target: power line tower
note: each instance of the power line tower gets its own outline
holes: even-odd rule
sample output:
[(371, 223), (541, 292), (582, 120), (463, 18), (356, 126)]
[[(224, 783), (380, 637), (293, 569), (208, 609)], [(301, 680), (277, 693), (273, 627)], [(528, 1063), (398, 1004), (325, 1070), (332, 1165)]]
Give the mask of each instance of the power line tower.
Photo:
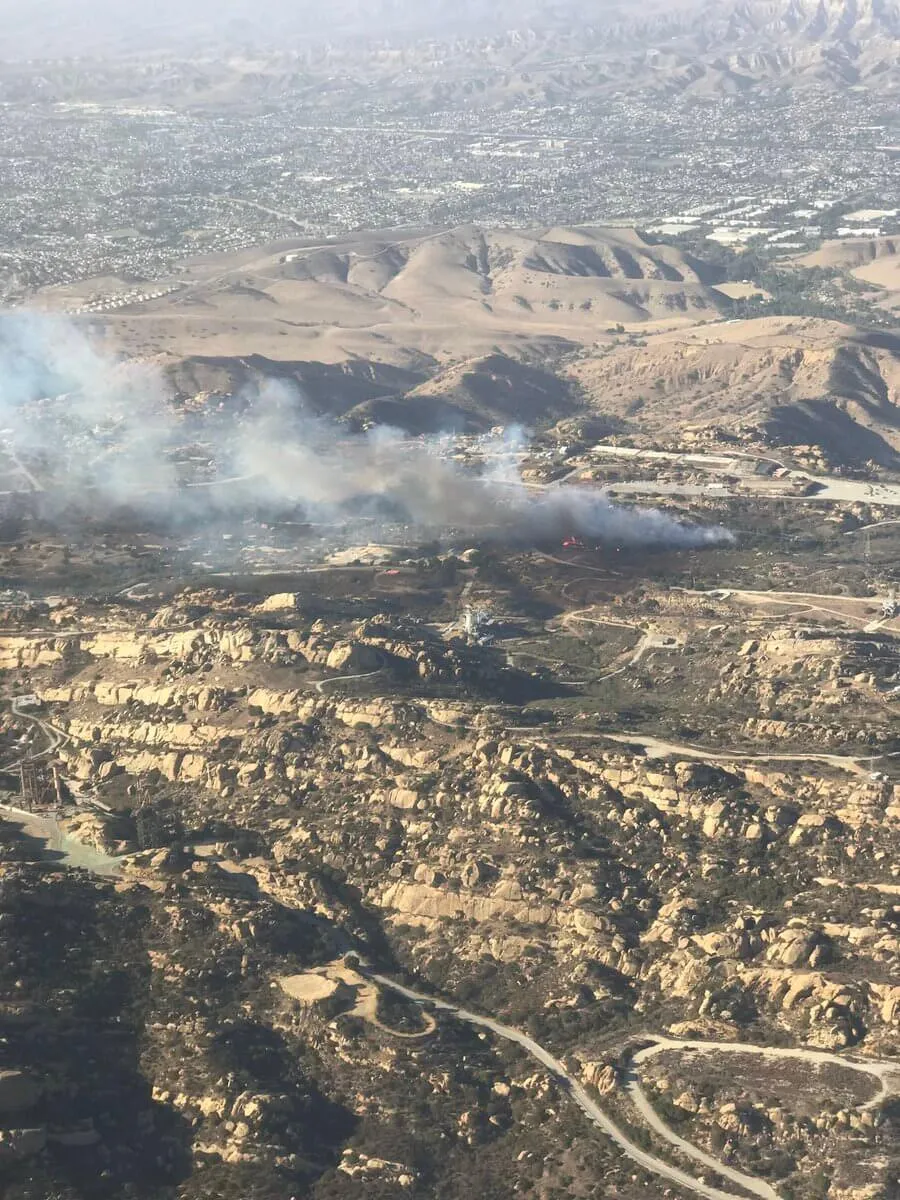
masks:
[(161, 824), (158, 813), (152, 804), (148, 787), (145, 780), (140, 780), (137, 785), (134, 815), (137, 842), (139, 850), (144, 850), (159, 847), (161, 843)]
[(20, 793), (22, 809), (29, 812), (35, 812), (46, 804), (50, 787), (46, 770), (39, 764), (31, 760), (24, 760), (20, 765)]
[(65, 807), (65, 800), (58, 762), (54, 762), (51, 766), (52, 788), (57, 810), (60, 811)]
[(136, 839), (140, 850), (160, 848), (178, 841), (183, 837), (184, 832), (181, 820), (176, 814), (170, 811), (162, 811), (151, 801), (150, 790), (145, 781), (141, 780), (137, 785), (134, 813)]
[(139, 850), (145, 850), (159, 847), (161, 840), (161, 828), (158, 815), (151, 805), (149, 805), (135, 811), (136, 838)]

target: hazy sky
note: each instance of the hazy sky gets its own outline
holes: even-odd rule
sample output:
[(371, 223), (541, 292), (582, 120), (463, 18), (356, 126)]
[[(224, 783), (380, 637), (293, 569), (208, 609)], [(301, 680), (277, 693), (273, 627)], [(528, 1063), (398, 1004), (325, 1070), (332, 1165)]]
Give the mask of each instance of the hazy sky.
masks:
[[(566, 13), (570, 20), (594, 20), (606, 13), (634, 13), (634, 7), (621, 0), (324, 0), (156, 0), (140, 5), (127, 0), (0, 0), (3, 41), (0, 59), (68, 56), (86, 53), (132, 52), (183, 47), (193, 53), (222, 50), (223, 43), (286, 46), (333, 33), (476, 32), (494, 28), (518, 27)], [(640, 10), (682, 6), (687, 0), (649, 0)]]

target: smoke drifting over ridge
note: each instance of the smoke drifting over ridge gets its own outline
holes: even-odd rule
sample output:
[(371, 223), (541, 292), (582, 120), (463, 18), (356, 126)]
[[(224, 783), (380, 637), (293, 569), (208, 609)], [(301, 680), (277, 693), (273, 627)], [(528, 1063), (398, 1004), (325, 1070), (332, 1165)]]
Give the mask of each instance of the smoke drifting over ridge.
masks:
[[(485, 470), (477, 476), (441, 455), (444, 439), (409, 440), (401, 432), (381, 427), (356, 436), (306, 410), (301, 397), (282, 384), (266, 383), (238, 417), (224, 421), (183, 413), (172, 402), (162, 373), (150, 362), (117, 363), (100, 353), (71, 322), (18, 312), (0, 320), (0, 428), (9, 459), (6, 488), (42, 486), (45, 510), (125, 506), (147, 516), (191, 523), (255, 511), (300, 510), (307, 521), (349, 526), (361, 516), (403, 523), (433, 533), (450, 528), (482, 537), (495, 535), (525, 542), (573, 533), (622, 545), (704, 546), (732, 540), (727, 530), (685, 524), (658, 510), (618, 508), (596, 489), (561, 485), (530, 491), (519, 478), (512, 440), (484, 443)], [(185, 480), (177, 461), (194, 442), (215, 465), (215, 473), (201, 485)]]

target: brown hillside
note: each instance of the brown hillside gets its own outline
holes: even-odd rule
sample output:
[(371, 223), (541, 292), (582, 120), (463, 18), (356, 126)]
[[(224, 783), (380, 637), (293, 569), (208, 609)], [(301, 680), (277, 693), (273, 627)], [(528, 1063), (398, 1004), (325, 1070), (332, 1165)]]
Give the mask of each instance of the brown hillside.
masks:
[(668, 434), (689, 430), (700, 431), (712, 423), (739, 435), (780, 445), (819, 444), (835, 461), (862, 462), (871, 459), (892, 467), (900, 464), (900, 340), (887, 335), (864, 334), (838, 323), (807, 319), (768, 318), (721, 325), (713, 329), (659, 335), (642, 348), (625, 347), (580, 361), (569, 373), (582, 386), (587, 402), (602, 411), (629, 419), (642, 429)]
[(527, 358), (531, 348), (549, 338), (591, 346), (613, 325), (715, 318), (722, 302), (703, 266), (674, 248), (647, 245), (633, 230), (590, 228), (519, 232), (467, 226), (437, 235), (388, 244), (359, 239), (322, 248), (248, 258), (247, 254), (193, 267), (194, 281), (164, 298), (110, 314), (105, 318), (112, 342), (127, 352), (171, 358), (238, 358), (256, 354), (275, 361), (338, 363), (362, 359), (418, 370), (422, 355), (447, 362), (499, 352)]

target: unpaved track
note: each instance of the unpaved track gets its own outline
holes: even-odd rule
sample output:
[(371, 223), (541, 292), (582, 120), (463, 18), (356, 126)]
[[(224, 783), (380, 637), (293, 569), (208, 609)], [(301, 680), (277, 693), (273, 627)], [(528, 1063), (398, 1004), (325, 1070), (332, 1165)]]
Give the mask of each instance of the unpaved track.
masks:
[(316, 682), (314, 686), (316, 691), (320, 694), (324, 694), (325, 687), (329, 685), (371, 678), (375, 677), (383, 673), (384, 668), (380, 668), (373, 671), (364, 673), (341, 676), (330, 677)]
[[(629, 1139), (590, 1096), (578, 1079), (568, 1073), (561, 1062), (525, 1033), (487, 1017), (483, 1017), (444, 1001), (439, 1001), (404, 986), (383, 975), (373, 973), (369, 976), (376, 982), (418, 1003), (430, 1004), (464, 1022), (488, 1030), (497, 1036), (520, 1045), (559, 1082), (590, 1121), (604, 1132), (626, 1155), (643, 1168), (666, 1179), (692, 1193), (714, 1200), (748, 1200), (743, 1193), (728, 1192), (704, 1183), (682, 1170), (646, 1152)], [(770, 1191), (756, 1191), (756, 1194), (771, 1199)]]
[(682, 1170), (644, 1151), (628, 1138), (591, 1097), (577, 1078), (568, 1073), (562, 1063), (527, 1034), (490, 1018), (481, 1016), (455, 1005), (415, 991), (381, 974), (367, 973), (373, 981), (421, 1004), (427, 1004), (464, 1022), (489, 1031), (522, 1047), (559, 1082), (586, 1116), (598, 1127), (630, 1158), (640, 1166), (695, 1194), (715, 1200), (746, 1200), (746, 1193), (768, 1200), (780, 1200), (779, 1194), (766, 1182), (729, 1167), (680, 1137), (661, 1120), (644, 1094), (639, 1081), (637, 1066), (652, 1056), (667, 1050), (689, 1050), (710, 1053), (732, 1053), (776, 1059), (790, 1058), (818, 1065), (833, 1065), (867, 1074), (879, 1080), (880, 1090), (876, 1097), (859, 1107), (861, 1111), (878, 1106), (888, 1096), (900, 1092), (900, 1064), (853, 1059), (823, 1051), (801, 1048), (763, 1047), (741, 1043), (673, 1039), (656, 1035), (653, 1044), (638, 1051), (633, 1057), (624, 1087), (641, 1116), (653, 1130), (681, 1152), (742, 1189), (741, 1193), (725, 1191), (705, 1183)]
[(618, 734), (604, 733), (596, 736), (621, 744), (642, 747), (648, 758), (660, 758), (672, 756), (702, 760), (708, 762), (760, 762), (769, 763), (792, 762), (821, 762), (856, 775), (869, 777), (871, 763), (886, 756), (881, 756), (858, 758), (854, 757), (816, 753), (774, 754), (759, 755), (736, 752), (716, 752), (705, 748), (667, 742), (648, 735), (627, 732)]
[(533, 551), (534, 557), (556, 564), (575, 569), (586, 570), (596, 574), (608, 576), (618, 576), (618, 573), (605, 567), (594, 567), (584, 563), (571, 559), (567, 559), (553, 555), (540, 551)]
[(860, 1112), (876, 1107), (888, 1096), (900, 1093), (900, 1061), (894, 1062), (854, 1058), (825, 1051), (803, 1047), (788, 1048), (760, 1046), (736, 1042), (722, 1042), (697, 1039), (675, 1039), (653, 1034), (654, 1044), (637, 1052), (631, 1061), (636, 1064), (667, 1050), (690, 1050), (694, 1051), (751, 1055), (772, 1059), (795, 1059), (819, 1065), (832, 1065), (866, 1074), (879, 1080), (881, 1087), (877, 1096), (859, 1107)]
[(780, 1200), (779, 1196), (771, 1186), (763, 1181), (726, 1165), (684, 1139), (661, 1120), (641, 1087), (634, 1063), (639, 1059), (636, 1055), (626, 1076), (624, 1085), (631, 1101), (644, 1121), (652, 1130), (682, 1153), (755, 1195), (767, 1200)]
[(859, 614), (830, 607), (820, 601), (836, 601), (849, 605), (873, 606), (876, 602), (875, 598), (834, 594), (806, 592), (762, 590), (720, 587), (713, 589), (703, 589), (673, 588), (672, 590), (691, 595), (710, 596), (726, 599), (742, 600), (755, 605), (774, 605), (793, 609), (796, 616), (805, 613), (812, 615), (820, 613), (837, 618), (846, 624), (855, 625), (863, 632), (872, 632), (895, 619), (899, 628), (885, 632), (900, 632), (900, 618), (871, 617), (871, 612)]
[[(596, 611), (596, 605), (590, 607), (565, 613), (558, 620), (559, 625), (568, 633), (575, 637), (580, 637), (571, 625), (578, 622), (599, 626), (607, 626), (631, 629), (640, 635), (639, 639), (632, 651), (625, 651), (617, 657), (624, 660), (621, 665), (596, 676), (592, 682), (600, 682), (626, 672), (628, 668), (637, 664), (649, 646), (651, 634), (642, 630), (641, 626), (635, 623), (613, 618), (606, 618), (588, 615)], [(551, 634), (555, 632), (548, 624), (546, 633)]]
[(53, 755), (58, 748), (69, 740), (68, 734), (29, 712), (21, 707), (21, 698), (15, 697), (10, 700), (11, 711), (17, 717), (30, 722), (39, 728), (47, 740), (47, 744), (44, 749), (33, 755), (27, 755), (9, 765), (16, 766), (27, 760), (34, 761)]
[(844, 536), (848, 537), (860, 533), (887, 526), (900, 524), (900, 519), (893, 518), (876, 522), (853, 529), (845, 532)]

